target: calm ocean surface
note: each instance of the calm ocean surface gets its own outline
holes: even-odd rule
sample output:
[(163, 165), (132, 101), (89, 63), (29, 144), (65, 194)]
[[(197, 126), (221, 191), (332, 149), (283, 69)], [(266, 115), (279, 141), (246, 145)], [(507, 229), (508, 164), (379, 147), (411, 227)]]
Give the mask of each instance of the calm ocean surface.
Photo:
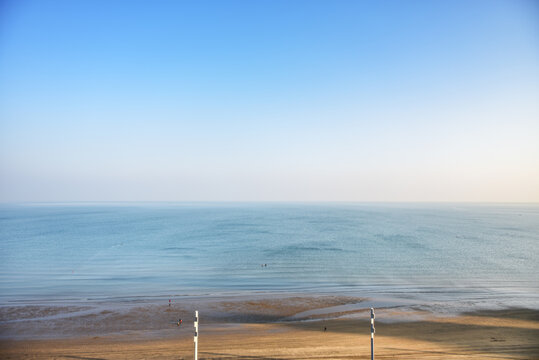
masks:
[(490, 307), (521, 306), (539, 308), (539, 205), (399, 204), (185, 204), (151, 203), (147, 204), (73, 204), (3, 205), (0, 209), (0, 302), (106, 299), (213, 294), (248, 294), (258, 292), (294, 292), (333, 293), (381, 298), (399, 298), (417, 302)]

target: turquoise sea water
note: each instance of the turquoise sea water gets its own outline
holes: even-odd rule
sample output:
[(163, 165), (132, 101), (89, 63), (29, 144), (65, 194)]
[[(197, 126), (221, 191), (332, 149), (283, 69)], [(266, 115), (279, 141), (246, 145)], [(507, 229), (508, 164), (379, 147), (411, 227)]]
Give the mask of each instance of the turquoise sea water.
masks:
[(256, 292), (301, 292), (351, 294), (376, 298), (400, 298), (422, 303), (473, 305), (487, 307), (512, 306), (539, 307), (539, 205), (405, 204), (240, 204), (128, 203), (124, 204), (57, 204), (5, 205), (0, 208), (0, 302), (6, 304), (20, 301), (77, 300), (209, 294), (248, 294)]

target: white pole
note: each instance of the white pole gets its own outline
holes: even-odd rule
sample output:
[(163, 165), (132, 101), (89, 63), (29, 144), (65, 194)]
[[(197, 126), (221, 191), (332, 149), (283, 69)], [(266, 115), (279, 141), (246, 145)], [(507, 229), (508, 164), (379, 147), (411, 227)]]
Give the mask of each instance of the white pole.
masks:
[(371, 360), (374, 360), (374, 336), (375, 330), (374, 323), (375, 315), (374, 310), (375, 309), (371, 308)]
[(199, 323), (198, 315), (198, 311), (195, 311), (195, 320), (194, 325), (195, 329), (194, 340), (194, 360), (198, 360), (198, 321)]

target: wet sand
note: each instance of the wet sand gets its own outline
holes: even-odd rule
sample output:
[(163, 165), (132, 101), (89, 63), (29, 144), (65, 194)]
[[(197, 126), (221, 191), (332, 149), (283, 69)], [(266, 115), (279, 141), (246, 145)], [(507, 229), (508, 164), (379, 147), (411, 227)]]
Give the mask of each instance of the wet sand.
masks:
[[(368, 310), (350, 310), (342, 305), (355, 303), (358, 299), (337, 297), (313, 298), (309, 301), (305, 298), (294, 297), (285, 299), (226, 301), (219, 302), (219, 308), (211, 319), (201, 316), (199, 347), (199, 359), (370, 359), (370, 336)], [(375, 346), (376, 359), (539, 359), (539, 311), (522, 309), (477, 312), (455, 316), (438, 316), (419, 311), (412, 311), (393, 308), (377, 311)], [(76, 332), (75, 336), (56, 339), (5, 339), (0, 341), (0, 358), (8, 359), (193, 359), (193, 330), (192, 319), (186, 319), (181, 327), (168, 323), (161, 326), (154, 326), (160, 321), (144, 326), (131, 324), (132, 329), (97, 329), (101, 334), (96, 335), (91, 328), (85, 336)], [(300, 313), (306, 314), (302, 321), (294, 320), (293, 315)], [(339, 312), (323, 311), (312, 311), (317, 308), (332, 309)], [(161, 306), (159, 310), (166, 315), (168, 308)], [(62, 322), (72, 322), (74, 318), (64, 318)], [(230, 317), (220, 316), (229, 313)]]

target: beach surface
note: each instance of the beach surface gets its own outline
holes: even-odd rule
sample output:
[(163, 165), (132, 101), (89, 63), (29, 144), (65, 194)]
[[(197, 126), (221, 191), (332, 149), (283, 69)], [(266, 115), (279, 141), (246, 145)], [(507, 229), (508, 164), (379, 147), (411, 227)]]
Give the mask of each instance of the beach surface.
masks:
[(3, 256), (0, 262), (0, 359), (88, 359), (193, 358), (193, 319), (196, 310), (200, 315), (200, 359), (319, 359), (370, 358), (370, 307), (376, 308), (376, 359), (466, 358), (539, 359), (539, 289), (537, 279), (539, 271), (539, 207), (533, 206), (443, 204), (439, 205), (396, 204), (392, 205), (347, 204), (221, 204), (79, 205), (0, 206), (0, 222)]
[[(353, 297), (302, 297), (294, 296), (283, 298), (223, 299), (213, 302), (194, 301), (186, 304), (158, 305), (138, 304), (122, 311), (114, 310), (95, 312), (85, 308), (77, 313), (68, 307), (42, 309), (38, 307), (6, 308), (2, 310), (2, 339), (0, 343), (0, 358), (8, 359), (193, 359), (193, 319), (190, 315), (192, 306), (202, 306), (200, 318), (199, 359), (370, 359), (370, 330), (369, 309), (359, 305), (369, 303)], [(527, 309), (486, 310), (456, 315), (440, 315), (410, 308), (389, 307), (376, 310), (375, 354), (377, 359), (539, 359), (539, 311)], [(28, 315), (33, 311), (33, 320), (21, 321), (21, 312), (24, 308)], [(183, 317), (181, 327), (171, 320), (179, 314)], [(73, 316), (58, 316), (61, 312)], [(18, 320), (10, 323), (9, 316)]]

